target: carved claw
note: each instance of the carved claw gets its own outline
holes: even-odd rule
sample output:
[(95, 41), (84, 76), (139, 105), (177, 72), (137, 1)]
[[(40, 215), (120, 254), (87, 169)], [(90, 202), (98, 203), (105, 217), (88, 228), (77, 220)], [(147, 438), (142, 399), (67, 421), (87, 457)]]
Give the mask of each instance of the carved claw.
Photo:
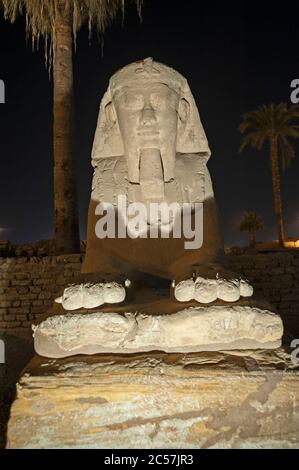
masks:
[(232, 279), (228, 280), (217, 277), (216, 279), (206, 279), (202, 277), (197, 277), (195, 280), (191, 279), (184, 280), (177, 284), (174, 290), (175, 299), (181, 302), (187, 302), (193, 300), (204, 304), (212, 302), (219, 299), (229, 302), (235, 302), (239, 300), (240, 296), (245, 297), (251, 297), (253, 294), (253, 288), (246, 280), (240, 279)]
[(108, 283), (86, 284), (73, 285), (64, 289), (63, 295), (55, 300), (56, 302), (61, 304), (65, 310), (75, 310), (79, 308), (84, 308), (88, 309), (95, 308), (106, 303), (112, 304), (121, 302), (125, 300), (126, 292), (123, 286), (115, 282), (106, 282)]

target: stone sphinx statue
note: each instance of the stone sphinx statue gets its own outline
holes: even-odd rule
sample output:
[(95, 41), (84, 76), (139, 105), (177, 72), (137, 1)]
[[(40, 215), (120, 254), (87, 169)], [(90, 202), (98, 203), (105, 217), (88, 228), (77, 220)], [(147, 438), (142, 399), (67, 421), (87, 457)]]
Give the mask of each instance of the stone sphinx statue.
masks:
[[(128, 65), (115, 74), (110, 81), (109, 87), (102, 101), (92, 154), (94, 173), (89, 213), (87, 250), (83, 270), (87, 273), (101, 273), (103, 278), (119, 279), (123, 276), (135, 279), (142, 278), (147, 274), (177, 282), (191, 277), (195, 273), (206, 275), (209, 268), (215, 267), (217, 272), (223, 264), (223, 246), (219, 231), (215, 204), (211, 180), (206, 164), (210, 156), (210, 150), (195, 102), (186, 80), (177, 71), (149, 59)], [(98, 238), (95, 233), (95, 227), (97, 223), (96, 206), (102, 201), (109, 202), (116, 207), (120, 193), (126, 197), (127, 204), (142, 203), (146, 205), (162, 202), (169, 204), (176, 203), (182, 208), (183, 204), (203, 203), (203, 247), (197, 250), (185, 250), (185, 236), (176, 238), (124, 237)]]
[(265, 305), (253, 299), (253, 288), (247, 281), (226, 268), (223, 244), (219, 229), (216, 205), (210, 176), (207, 166), (210, 150), (195, 102), (186, 79), (171, 68), (148, 58), (124, 67), (113, 75), (101, 103), (92, 153), (94, 171), (88, 219), (87, 250), (82, 270), (84, 281), (68, 287), (57, 301), (60, 305), (50, 317), (35, 328), (35, 346), (38, 353), (51, 357), (58, 357), (82, 353), (90, 354), (98, 352), (129, 352), (159, 350), (171, 352), (245, 348), (274, 348), (279, 346), (282, 333), (281, 319)]

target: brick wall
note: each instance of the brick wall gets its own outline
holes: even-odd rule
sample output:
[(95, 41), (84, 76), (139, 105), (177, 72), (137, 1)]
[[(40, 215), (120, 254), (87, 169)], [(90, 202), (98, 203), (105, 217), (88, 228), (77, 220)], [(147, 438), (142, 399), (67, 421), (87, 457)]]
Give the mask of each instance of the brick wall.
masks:
[(64, 256), (31, 257), (29, 258), (20, 257), (6, 258), (0, 258), (0, 330), (11, 331), (19, 333), (29, 334), (32, 321), (47, 310), (52, 305), (53, 299), (60, 295), (66, 285), (73, 282), (75, 276), (80, 273), (82, 259), (82, 255), (68, 255)]
[[(0, 330), (29, 334), (32, 321), (47, 310), (52, 304), (54, 298), (61, 294), (64, 287), (70, 283), (74, 282), (75, 277), (80, 273), (82, 255), (61, 256), (0, 258)], [(230, 268), (234, 271), (243, 275), (253, 283), (256, 292), (260, 293), (275, 307), (284, 319), (285, 327), (299, 338), (299, 250), (282, 252), (253, 254), (227, 254)]]
[(299, 338), (299, 250), (288, 251), (252, 254), (227, 254), (230, 267), (235, 272), (242, 274), (252, 282), (256, 293), (260, 294), (274, 306), (280, 314), (284, 322), (285, 330)]

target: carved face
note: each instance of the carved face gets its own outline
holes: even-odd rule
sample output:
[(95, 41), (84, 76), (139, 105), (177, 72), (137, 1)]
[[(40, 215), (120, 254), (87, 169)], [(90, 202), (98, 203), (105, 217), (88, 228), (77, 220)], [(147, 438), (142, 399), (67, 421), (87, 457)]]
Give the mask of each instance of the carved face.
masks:
[(140, 157), (142, 150), (157, 149), (160, 151), (164, 181), (168, 181), (174, 177), (174, 166), (176, 150), (176, 143), (178, 120), (178, 116), (180, 105), (180, 100), (178, 95), (166, 85), (157, 83), (139, 87), (124, 87), (113, 96), (113, 102), (117, 117), (123, 141), (125, 153), (128, 163), (129, 178), (131, 182), (138, 183), (139, 179)]

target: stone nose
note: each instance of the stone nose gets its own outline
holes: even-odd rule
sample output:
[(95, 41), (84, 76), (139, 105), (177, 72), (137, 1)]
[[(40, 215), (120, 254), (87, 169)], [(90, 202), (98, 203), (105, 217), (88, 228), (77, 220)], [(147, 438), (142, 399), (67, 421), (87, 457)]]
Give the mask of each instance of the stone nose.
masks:
[(150, 105), (147, 105), (143, 108), (141, 116), (141, 121), (142, 125), (149, 126), (155, 123), (156, 121), (156, 116), (154, 110)]

